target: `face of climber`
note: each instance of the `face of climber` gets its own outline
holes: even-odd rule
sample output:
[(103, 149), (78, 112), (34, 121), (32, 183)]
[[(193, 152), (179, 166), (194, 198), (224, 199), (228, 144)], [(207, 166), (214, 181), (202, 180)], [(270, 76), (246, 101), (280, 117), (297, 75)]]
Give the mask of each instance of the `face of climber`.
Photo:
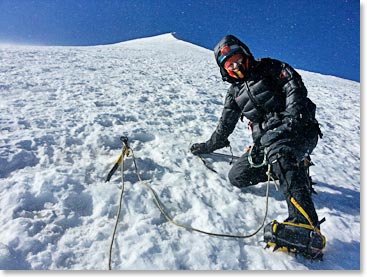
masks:
[(223, 68), (227, 71), (230, 76), (237, 79), (241, 79), (245, 77), (243, 73), (243, 71), (247, 69), (248, 65), (247, 63), (247, 59), (241, 54), (236, 54), (231, 57), (225, 62)]

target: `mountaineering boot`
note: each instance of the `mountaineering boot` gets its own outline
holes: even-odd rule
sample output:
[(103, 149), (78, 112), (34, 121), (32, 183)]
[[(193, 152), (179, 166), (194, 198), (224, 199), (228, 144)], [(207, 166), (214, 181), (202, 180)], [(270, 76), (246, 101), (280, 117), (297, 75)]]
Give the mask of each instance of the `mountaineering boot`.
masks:
[(280, 223), (274, 220), (268, 224), (264, 228), (264, 240), (266, 243), (266, 248), (274, 247), (274, 252), (278, 249), (283, 250), (297, 254), (301, 254), (307, 258), (314, 260), (322, 260), (323, 255), (322, 251), (326, 244), (326, 239), (321, 233), (319, 229), (307, 224), (287, 222)]

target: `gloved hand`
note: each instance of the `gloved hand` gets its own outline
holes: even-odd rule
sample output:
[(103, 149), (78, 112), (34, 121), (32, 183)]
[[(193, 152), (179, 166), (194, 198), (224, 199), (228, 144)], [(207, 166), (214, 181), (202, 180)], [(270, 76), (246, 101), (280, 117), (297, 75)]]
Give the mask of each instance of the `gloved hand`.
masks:
[(206, 144), (207, 143), (195, 143), (191, 146), (190, 150), (192, 154), (197, 155), (210, 153), (213, 152), (209, 150)]
[(271, 130), (281, 125), (282, 123), (282, 118), (279, 113), (269, 113), (266, 115), (267, 119), (267, 120), (263, 122), (261, 128), (265, 131)]
[(274, 142), (287, 137), (290, 138), (294, 138), (298, 131), (296, 121), (291, 118), (287, 118), (283, 119), (282, 124), (273, 129), (268, 130), (265, 134), (261, 137), (260, 142), (262, 146), (266, 147), (270, 146)]
[(282, 138), (284, 138), (284, 132), (280, 130), (269, 130), (261, 137), (260, 142), (263, 147), (268, 147), (273, 143), (277, 141)]

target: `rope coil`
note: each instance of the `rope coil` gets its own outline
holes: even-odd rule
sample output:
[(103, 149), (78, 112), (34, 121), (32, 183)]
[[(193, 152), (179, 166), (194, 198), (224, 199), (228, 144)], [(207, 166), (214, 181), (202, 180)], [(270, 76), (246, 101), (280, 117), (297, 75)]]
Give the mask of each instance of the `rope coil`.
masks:
[(269, 163), (268, 168), (267, 174), (268, 176), (268, 180), (266, 188), (266, 203), (265, 214), (262, 221), (260, 225), (253, 233), (246, 235), (240, 235), (226, 234), (210, 232), (203, 230), (187, 225), (178, 222), (172, 219), (166, 212), (162, 206), (157, 194), (150, 185), (143, 181), (140, 175), (133, 150), (128, 146), (127, 139), (123, 143), (123, 147), (121, 155), (121, 159), (119, 161), (120, 166), (122, 187), (119, 202), (119, 207), (117, 216), (112, 236), (109, 252), (108, 267), (111, 271), (111, 261), (113, 245), (115, 236), (117, 231), (117, 227), (122, 207), (122, 202), (124, 190), (124, 158), (130, 154), (132, 158), (136, 175), (137, 175), (139, 182), (148, 189), (155, 204), (167, 221), (181, 228), (188, 230), (193, 231), (212, 236), (232, 238), (240, 239), (244, 239), (249, 238), (254, 236), (261, 230), (265, 223), (267, 217), (268, 209), (269, 192), (270, 182), (272, 180), (275, 182), (274, 178), (270, 175), (271, 167)]

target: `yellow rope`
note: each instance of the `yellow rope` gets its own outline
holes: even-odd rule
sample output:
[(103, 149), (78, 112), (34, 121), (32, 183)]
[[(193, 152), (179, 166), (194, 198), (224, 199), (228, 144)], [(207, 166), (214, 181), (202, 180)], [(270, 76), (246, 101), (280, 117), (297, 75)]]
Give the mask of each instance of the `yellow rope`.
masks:
[(109, 257), (109, 270), (111, 270), (111, 261), (112, 251), (114, 239), (116, 232), (122, 206), (122, 200), (124, 189), (124, 183), (123, 172), (124, 170), (123, 165), (124, 157), (131, 153), (135, 169), (135, 172), (138, 178), (139, 182), (147, 188), (151, 194), (152, 197), (155, 204), (167, 221), (179, 227), (189, 230), (213, 236), (233, 238), (242, 239), (249, 238), (257, 234), (261, 229), (263, 227), (267, 217), (268, 209), (269, 192), (270, 182), (272, 180), (275, 182), (274, 178), (270, 174), (271, 167), (269, 164), (267, 173), (268, 177), (268, 180), (266, 188), (266, 205), (265, 214), (261, 224), (254, 232), (248, 235), (237, 235), (217, 233), (210, 232), (198, 229), (178, 222), (174, 220), (166, 213), (161, 204), (159, 198), (153, 188), (145, 182), (142, 179), (139, 172), (133, 150), (124, 146), (122, 155), (121, 164), (121, 176), (122, 188), (120, 196), (118, 213), (115, 224), (111, 242), (110, 246)]
[(253, 236), (259, 232), (263, 226), (265, 222), (267, 216), (268, 208), (268, 202), (269, 190), (270, 178), (269, 178), (266, 191), (266, 210), (264, 218), (261, 225), (256, 231), (251, 234), (247, 235), (236, 235), (226, 234), (216, 233), (205, 231), (174, 221), (164, 210), (155, 191), (154, 191), (152, 187), (142, 180), (138, 170), (135, 157), (132, 149), (131, 148), (133, 163), (134, 161), (135, 170), (139, 180), (151, 193), (154, 202), (162, 214), (166, 219), (169, 222), (179, 227), (185, 228), (185, 229), (198, 232), (209, 235), (222, 237), (237, 238), (248, 238)]
[(111, 264), (112, 258), (111, 260), (112, 254), (113, 245), (115, 237), (115, 236), (117, 229), (118, 222), (120, 217), (122, 205), (122, 201), (124, 192), (124, 186), (125, 188), (124, 181), (124, 173), (123, 175), (124, 167), (124, 157), (129, 155), (129, 150), (128, 148), (124, 146), (120, 155), (116, 162), (120, 164), (121, 174), (122, 182), (121, 180), (122, 185), (120, 197), (119, 201), (119, 205), (118, 212), (115, 223), (111, 241), (109, 251), (108, 265), (108, 269), (111, 270)]

